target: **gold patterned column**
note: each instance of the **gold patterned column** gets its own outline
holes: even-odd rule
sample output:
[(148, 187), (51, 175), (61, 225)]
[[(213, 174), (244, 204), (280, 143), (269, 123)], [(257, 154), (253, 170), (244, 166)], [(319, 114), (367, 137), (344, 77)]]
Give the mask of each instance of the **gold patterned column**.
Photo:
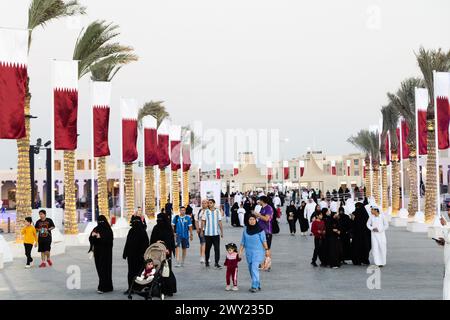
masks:
[(383, 212), (387, 212), (388, 208), (389, 208), (388, 189), (388, 182), (387, 171), (387, 167), (386, 163), (382, 163), (380, 166), (381, 173), (382, 187), (382, 206)]
[(418, 197), (417, 188), (418, 184), (417, 177), (417, 164), (416, 151), (410, 148), (409, 165), (408, 175), (409, 177), (409, 200), (408, 207), (409, 217), (413, 217), (418, 210), (419, 212), (418, 203)]
[(426, 178), (425, 187), (426, 185), (425, 202), (425, 219), (427, 223), (433, 222), (435, 217), (437, 208), (436, 206), (437, 198), (436, 200), (437, 187), (437, 183), (436, 160), (436, 146), (435, 135), (434, 120), (427, 120), (427, 147)]
[(69, 235), (73, 235), (78, 234), (78, 226), (76, 210), (76, 200), (75, 177), (75, 151), (64, 151), (64, 185), (65, 189), (64, 196), (65, 201), (64, 214), (64, 233)]
[(145, 202), (145, 210), (148, 217), (149, 218), (153, 218), (155, 215), (155, 186), (154, 171), (154, 167), (152, 166), (146, 166), (145, 168), (146, 186), (145, 191), (146, 189)]
[(129, 163), (125, 163), (125, 184), (126, 208), (127, 220), (130, 221), (131, 217), (134, 213), (135, 205), (134, 182), (133, 168), (133, 164)]
[(188, 206), (189, 204), (189, 171), (184, 171), (183, 174), (183, 206)]
[(375, 199), (375, 201), (379, 206), (380, 202), (380, 195), (379, 188), (380, 190), (379, 171), (379, 166), (378, 164), (374, 164), (373, 167), (373, 196)]
[(365, 184), (366, 192), (365, 196), (369, 199), (372, 195), (371, 193), (371, 189), (370, 166), (370, 160), (366, 159), (365, 162), (365, 168), (364, 166), (365, 174)]
[(98, 167), (98, 198), (99, 214), (105, 216), (109, 220), (110, 216), (109, 212), (108, 195), (107, 182), (106, 161), (106, 157), (97, 157)]
[(164, 209), (167, 203), (167, 187), (166, 170), (164, 169), (160, 169), (160, 177), (159, 181), (160, 185), (160, 210)]
[(31, 97), (28, 92), (25, 101), (25, 105), (24, 109), (26, 118), (25, 119), (26, 137), (17, 140), (18, 156), (17, 174), (16, 195), (16, 212), (15, 234), (16, 242), (20, 243), (22, 240), (21, 230), (25, 224), (25, 218), (31, 215), (32, 211), (31, 206), (31, 186), (29, 154), (30, 140), (30, 118), (26, 116), (30, 116), (30, 101)]
[(172, 170), (172, 182), (173, 208), (173, 212), (175, 213), (179, 213), (180, 211), (180, 192), (178, 176), (178, 170)]
[(391, 189), (392, 195), (392, 216), (397, 216), (398, 213), (400, 209), (401, 204), (400, 199), (400, 166), (398, 158), (397, 150), (393, 150), (392, 155), (391, 163), (392, 167), (392, 191)]

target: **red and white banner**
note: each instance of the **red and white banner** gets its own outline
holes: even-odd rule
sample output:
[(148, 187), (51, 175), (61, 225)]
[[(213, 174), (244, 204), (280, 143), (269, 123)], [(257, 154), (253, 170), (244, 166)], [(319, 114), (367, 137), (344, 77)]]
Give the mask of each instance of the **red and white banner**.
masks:
[(351, 160), (347, 160), (346, 162), (347, 168), (347, 176), (350, 176), (351, 174)]
[(170, 165), (169, 146), (169, 138), (170, 124), (168, 120), (163, 120), (159, 127), (157, 132), (158, 134), (158, 164), (160, 169), (163, 169)]
[(288, 180), (289, 178), (289, 162), (287, 161), (283, 161), (283, 176), (284, 180)]
[(221, 179), (221, 176), (220, 165), (218, 162), (216, 165), (216, 179)]
[(111, 101), (111, 82), (99, 82), (95, 81), (91, 83), (93, 116), (93, 135), (94, 157), (102, 157), (110, 155), (109, 142), (108, 136), (109, 130), (110, 107)]
[(418, 137), (417, 148), (419, 155), (427, 155), (427, 110), (429, 102), (428, 90), (423, 88), (416, 88), (415, 93), (416, 119), (417, 125), (416, 123), (417, 137)]
[(26, 137), (25, 120), (25, 112), (24, 112), (26, 93), (27, 79), (28, 30), (10, 29), (4, 29), (0, 28), (0, 139), (18, 139)]
[(302, 159), (299, 164), (300, 172), (300, 177), (303, 177), (305, 168), (305, 163)]
[(336, 167), (336, 161), (332, 160), (331, 163), (331, 173), (332, 175), (336, 175), (337, 174)]
[[(406, 159), (409, 157), (409, 152), (410, 152), (409, 148), (407, 144), (407, 138), (409, 134), (409, 127), (406, 121), (407, 120), (402, 119), (400, 120), (399, 121), (398, 126), (396, 130), (397, 137), (399, 145), (398, 148), (398, 156), (399, 160)], [(400, 138), (400, 134), (401, 132), (401, 136)]]
[(272, 163), (271, 162), (267, 162), (267, 178), (268, 182), (271, 182), (273, 177)]
[(237, 176), (239, 173), (239, 162), (234, 162), (233, 167), (233, 176)]
[(139, 106), (137, 100), (133, 99), (125, 99), (121, 98), (121, 110), (122, 132), (122, 163), (131, 163), (135, 161), (138, 157), (137, 144), (137, 138), (138, 134), (137, 127), (138, 110)]
[(183, 172), (186, 172), (190, 170), (191, 166), (191, 161), (190, 154), (191, 148), (190, 144), (186, 144), (186, 143), (182, 145), (182, 168)]
[(77, 150), (77, 135), (78, 137), (77, 126), (78, 98), (78, 61), (59, 61), (55, 60), (53, 63), (53, 73), (54, 111), (54, 128), (55, 150)]
[(171, 150), (171, 169), (172, 171), (176, 171), (180, 169), (181, 167), (181, 126), (175, 125), (171, 125), (170, 127), (170, 131), (169, 135)]
[(386, 165), (390, 165), (390, 135), (388, 131), (387, 133), (385, 143), (385, 150), (386, 156), (385, 154)]
[(366, 178), (366, 164), (364, 160), (363, 167), (363, 178)]
[(158, 157), (157, 122), (156, 118), (150, 115), (146, 115), (148, 116), (143, 117), (142, 122), (144, 130), (144, 151), (145, 149), (144, 160), (145, 166), (153, 166), (158, 165)]
[(434, 89), (437, 115), (436, 115), (438, 135), (438, 142), (439, 150), (444, 150), (449, 148), (450, 141), (449, 140), (450, 107), (449, 103), (450, 87), (450, 73), (444, 72), (434, 72)]

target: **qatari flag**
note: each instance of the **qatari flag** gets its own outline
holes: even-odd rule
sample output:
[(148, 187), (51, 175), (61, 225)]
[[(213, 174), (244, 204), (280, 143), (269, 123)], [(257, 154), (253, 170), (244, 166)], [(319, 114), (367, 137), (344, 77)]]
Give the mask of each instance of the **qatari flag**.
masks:
[(157, 120), (153, 116), (149, 115), (143, 118), (144, 135), (145, 155), (144, 154), (145, 160), (145, 166), (153, 166), (158, 165), (158, 150), (157, 141), (158, 143), (157, 136)]
[(26, 95), (27, 73), (28, 30), (10, 29), (4, 29), (0, 28), (0, 139), (18, 139), (26, 137), (24, 108)]
[(428, 92), (427, 89), (421, 88), (415, 88), (415, 95), (416, 117), (416, 128), (417, 132), (416, 134), (418, 138), (417, 147), (419, 155), (426, 155), (427, 153), (427, 110), (429, 102)]
[(181, 167), (181, 160), (180, 155), (181, 157), (181, 127), (177, 125), (171, 125), (170, 127), (170, 131), (169, 135), (171, 150), (171, 169), (172, 171), (176, 171), (180, 169)]
[(336, 175), (337, 174), (336, 169), (336, 163), (333, 159), (333, 161), (331, 161), (331, 173), (332, 175)]
[(444, 150), (449, 148), (449, 134), (450, 112), (449, 98), (450, 90), (450, 73), (444, 72), (434, 72), (434, 89), (437, 115), (436, 115), (438, 134), (438, 145), (440, 150)]
[(288, 161), (283, 161), (283, 172), (284, 180), (288, 180), (289, 178), (289, 165)]
[(303, 177), (305, 168), (305, 163), (302, 159), (299, 164), (300, 170), (300, 177)]
[(163, 120), (158, 129), (158, 164), (160, 169), (163, 169), (170, 165), (171, 161), (170, 162), (169, 151), (169, 135), (170, 125), (168, 120)]
[(233, 167), (233, 176), (237, 176), (239, 173), (239, 162), (234, 162)]
[(72, 60), (64, 61), (56, 60), (53, 61), (54, 83), (53, 87), (54, 97), (54, 128), (55, 150), (77, 150), (77, 133), (78, 91), (78, 62)]
[(273, 175), (272, 167), (272, 163), (271, 162), (267, 162), (267, 178), (268, 182), (272, 181)]
[(110, 111), (111, 97), (111, 82), (101, 82), (93, 81), (91, 85), (92, 95), (93, 129), (93, 135), (94, 157), (100, 157), (109, 156), (110, 152), (108, 140)]
[(182, 149), (182, 156), (183, 168), (183, 172), (185, 172), (189, 171), (191, 166), (190, 149), (190, 144), (183, 144)]
[[(397, 136), (399, 145), (398, 150), (398, 157), (400, 160), (403, 159), (407, 159), (409, 156), (409, 148), (407, 144), (407, 137), (409, 133), (409, 127), (406, 121), (405, 120), (401, 120), (396, 131)], [(400, 135), (400, 131), (401, 133), (401, 138)], [(401, 124), (401, 128), (400, 130), (400, 126)], [(400, 145), (400, 141), (402, 142)]]
[(137, 129), (138, 107), (138, 102), (134, 99), (125, 99), (121, 98), (121, 110), (122, 132), (122, 163), (131, 163), (135, 161), (138, 157), (137, 144), (137, 137), (138, 133)]
[(221, 177), (220, 164), (218, 163), (216, 163), (216, 179), (221, 179)]

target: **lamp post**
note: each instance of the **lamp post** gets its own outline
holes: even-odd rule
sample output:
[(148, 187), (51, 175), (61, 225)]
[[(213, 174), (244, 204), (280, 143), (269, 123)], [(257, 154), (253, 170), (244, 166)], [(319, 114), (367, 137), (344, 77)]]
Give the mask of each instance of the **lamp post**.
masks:
[(52, 153), (52, 149), (48, 147), (51, 145), (51, 141), (47, 141), (43, 146), (42, 144), (42, 139), (38, 137), (36, 145), (30, 145), (29, 151), (30, 167), (30, 172), (31, 194), (31, 209), (37, 209), (34, 202), (35, 198), (35, 155), (39, 154), (41, 150), (46, 150), (46, 182), (47, 180), (46, 187), (46, 208), (51, 208), (52, 204), (51, 197), (53, 191), (51, 173)]

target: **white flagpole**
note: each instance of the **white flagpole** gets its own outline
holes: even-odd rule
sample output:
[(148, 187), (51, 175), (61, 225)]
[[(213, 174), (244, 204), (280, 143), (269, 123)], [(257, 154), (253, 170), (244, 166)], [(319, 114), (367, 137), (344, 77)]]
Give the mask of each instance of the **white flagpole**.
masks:
[[(370, 188), (371, 192), (370, 193), (372, 198), (373, 196), (373, 173), (372, 160), (372, 156), (371, 154), (369, 155), (370, 163), (369, 167), (370, 173), (369, 171), (370, 183)], [(370, 203), (370, 199), (368, 199), (369, 201)]]
[[(54, 95), (52, 91), (51, 98), (52, 105), (51, 114), (51, 143), (52, 141), (51, 149), (52, 147), (51, 157), (52, 157), (50, 165), (51, 167), (51, 181), (46, 183), (51, 183), (51, 198), (52, 218), (56, 217), (55, 216), (55, 211), (56, 207), (55, 200), (55, 193), (54, 188), (55, 190), (54, 180), (55, 182), (54, 175), (54, 165), (56, 152), (55, 147), (56, 147), (54, 129), (55, 131), (54, 122), (54, 111), (55, 113)], [(52, 65), (53, 85), (55, 84), (55, 65), (53, 61)], [(58, 192), (59, 190), (59, 182), (58, 184)]]
[(403, 121), (401, 117), (400, 119), (399, 133), (400, 139), (400, 168), (401, 196), (402, 199), (401, 204), (401, 209), (404, 209), (404, 176), (403, 157), (403, 146), (402, 127), (402, 123)]
[(123, 163), (123, 123), (122, 116), (121, 114), (120, 121), (120, 171), (120, 181), (119, 185), (120, 189), (120, 217), (124, 219), (124, 194), (123, 173), (123, 168), (124, 170)]
[[(96, 210), (95, 201), (95, 171), (94, 143), (94, 109), (93, 111), (94, 106), (92, 104), (90, 108), (91, 114), (91, 118), (90, 116), (91, 124), (91, 134), (92, 132), (91, 141), (91, 200), (92, 206), (91, 221), (95, 223), (95, 214)], [(91, 97), (92, 97), (94, 93), (92, 80), (91, 83)]]
[[(416, 99), (415, 111), (416, 137), (416, 164), (417, 170), (416, 168), (417, 186), (417, 196), (418, 212), (421, 212), (421, 201), (420, 182), (420, 167), (419, 163), (420, 157), (419, 133), (418, 114), (419, 110), (417, 104), (417, 98)], [(416, 92), (417, 92), (418, 88), (415, 88)], [(417, 93), (416, 96), (417, 97)]]
[(142, 212), (144, 217), (146, 214), (145, 200), (146, 196), (146, 175), (145, 168), (146, 170), (145, 163), (145, 128), (143, 124), (142, 127), (142, 156), (143, 154), (142, 166)]
[(389, 162), (389, 180), (390, 186), (389, 191), (390, 205), (392, 208), (392, 194), (393, 196), (392, 187), (393, 183), (392, 170), (392, 157), (391, 144), (391, 140), (390, 133), (388, 130), (388, 138), (389, 148), (388, 148), (390, 164)]
[[(436, 218), (437, 218), (441, 217), (440, 204), (440, 184), (439, 163), (439, 153), (438, 134), (438, 130), (437, 109), (437, 100), (436, 89), (435, 87), (434, 94), (434, 114), (435, 130), (436, 158), (436, 173), (437, 191), (436, 189), (437, 195), (436, 203), (437, 205)], [(436, 71), (433, 71), (433, 81), (436, 88)]]

